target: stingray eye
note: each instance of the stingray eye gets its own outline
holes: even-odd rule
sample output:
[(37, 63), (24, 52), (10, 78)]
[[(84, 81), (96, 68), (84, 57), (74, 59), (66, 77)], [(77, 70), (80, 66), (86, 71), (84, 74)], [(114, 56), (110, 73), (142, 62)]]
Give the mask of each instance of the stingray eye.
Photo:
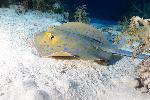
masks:
[(53, 39), (54, 37), (54, 35), (51, 35), (50, 39)]
[(50, 40), (51, 40), (55, 37), (54, 36), (52, 33), (48, 33), (47, 36), (49, 39)]

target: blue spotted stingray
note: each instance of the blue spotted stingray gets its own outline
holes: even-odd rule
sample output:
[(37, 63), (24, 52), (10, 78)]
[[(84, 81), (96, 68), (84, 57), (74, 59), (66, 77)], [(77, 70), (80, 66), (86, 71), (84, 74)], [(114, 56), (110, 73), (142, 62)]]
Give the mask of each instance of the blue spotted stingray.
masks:
[[(116, 48), (116, 46), (111, 45), (103, 34), (103, 33), (98, 30), (95, 28), (87, 24), (76, 22), (69, 22), (59, 26), (48, 28), (50, 29), (46, 32), (43, 32), (35, 35), (34, 42), (35, 40), (35, 46), (40, 56), (45, 57), (63, 56), (64, 57), (69, 56), (78, 57), (82, 59), (94, 60), (98, 60), (100, 59), (108, 61), (115, 59), (114, 56), (115, 54), (119, 55), (132, 56), (132, 53), (127, 51), (121, 50)], [(148, 55), (140, 55), (139, 58), (144, 58)]]

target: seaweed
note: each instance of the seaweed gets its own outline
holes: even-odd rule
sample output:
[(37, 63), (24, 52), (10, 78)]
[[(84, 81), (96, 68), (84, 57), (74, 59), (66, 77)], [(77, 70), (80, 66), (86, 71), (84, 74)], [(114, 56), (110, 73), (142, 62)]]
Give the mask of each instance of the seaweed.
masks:
[(42, 11), (46, 12), (45, 11), (57, 13), (61, 13), (61, 15), (64, 11), (64, 9), (62, 5), (61, 4), (60, 0), (10, 0), (10, 3), (13, 4), (18, 4), (16, 5), (20, 4), (26, 8), (28, 11), (28, 9), (32, 9)]
[[(127, 44), (131, 46), (134, 51), (133, 53), (133, 57), (137, 57), (140, 54), (144, 52), (149, 52), (150, 44), (150, 22), (149, 22), (150, 20), (148, 19), (144, 19), (137, 16), (133, 16), (130, 20), (131, 21), (127, 20), (125, 21), (127, 22), (123, 22), (122, 27), (122, 33), (116, 36), (115, 41), (115, 43), (118, 43), (124, 39), (125, 40), (125, 44)], [(135, 46), (134, 44), (136, 43), (139, 44)]]
[(77, 7), (75, 12), (74, 15), (74, 20), (77, 22), (90, 23), (90, 18), (88, 17), (88, 13), (86, 11), (87, 9), (86, 5), (82, 5), (82, 6)]

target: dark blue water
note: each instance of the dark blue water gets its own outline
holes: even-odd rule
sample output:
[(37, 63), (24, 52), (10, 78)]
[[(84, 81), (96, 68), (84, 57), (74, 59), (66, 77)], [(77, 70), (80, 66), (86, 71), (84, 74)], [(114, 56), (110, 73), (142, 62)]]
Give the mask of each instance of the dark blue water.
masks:
[(89, 13), (90, 11), (91, 16), (96, 17), (107, 19), (113, 19), (117, 20), (121, 18), (123, 15), (128, 9), (129, 5), (130, 5), (129, 0), (86, 0), (88, 1), (87, 4)]
[[(58, 0), (56, 1), (60, 1), (64, 7), (68, 12), (74, 12), (76, 7), (78, 7), (80, 5), (87, 5), (87, 12), (88, 12), (90, 17), (94, 18), (110, 20), (114, 20), (118, 21), (122, 19), (124, 15), (125, 16), (141, 15), (139, 16), (143, 17), (145, 16), (141, 13), (132, 13), (133, 4), (135, 4), (135, 6), (142, 11), (145, 5), (150, 2), (150, 0)], [(24, 0), (0, 0), (0, 7), (3, 3), (4, 5), (8, 5), (7, 3), (10, 1), (20, 2), (22, 1), (26, 1)], [(47, 2), (49, 0), (43, 0)], [(149, 3), (149, 6), (146, 7), (150, 7), (150, 5)], [(130, 14), (128, 13), (129, 11), (130, 13)]]
[[(150, 16), (149, 17), (150, 13), (149, 15), (150, 10), (147, 9), (150, 9), (150, 0), (63, 0), (61, 1), (66, 2), (71, 5), (72, 8), (75, 8), (76, 6), (86, 4), (88, 9), (88, 11), (91, 17), (109, 20), (116, 20), (116, 21), (120, 20), (125, 16), (130, 18), (132, 16), (137, 16), (149, 18)], [(146, 9), (148, 11), (143, 11)], [(144, 12), (146, 13), (148, 14), (144, 14)], [(134, 4), (134, 8), (133, 6)]]
[(71, 5), (73, 6), (71, 7), (76, 7), (76, 6), (85, 4), (87, 5), (88, 11), (91, 17), (97, 18), (108, 19), (118, 20), (121, 19), (125, 12), (127, 12), (129, 9), (130, 1), (132, 0), (62, 0), (63, 2), (68, 3)]

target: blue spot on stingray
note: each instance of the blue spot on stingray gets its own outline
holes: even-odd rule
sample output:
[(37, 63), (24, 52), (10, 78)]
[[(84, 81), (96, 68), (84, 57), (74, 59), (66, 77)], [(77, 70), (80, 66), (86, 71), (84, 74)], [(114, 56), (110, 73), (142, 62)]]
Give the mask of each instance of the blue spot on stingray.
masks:
[(64, 44), (64, 46), (67, 46), (67, 44)]
[(67, 51), (68, 49), (69, 48), (64, 48), (64, 51)]

